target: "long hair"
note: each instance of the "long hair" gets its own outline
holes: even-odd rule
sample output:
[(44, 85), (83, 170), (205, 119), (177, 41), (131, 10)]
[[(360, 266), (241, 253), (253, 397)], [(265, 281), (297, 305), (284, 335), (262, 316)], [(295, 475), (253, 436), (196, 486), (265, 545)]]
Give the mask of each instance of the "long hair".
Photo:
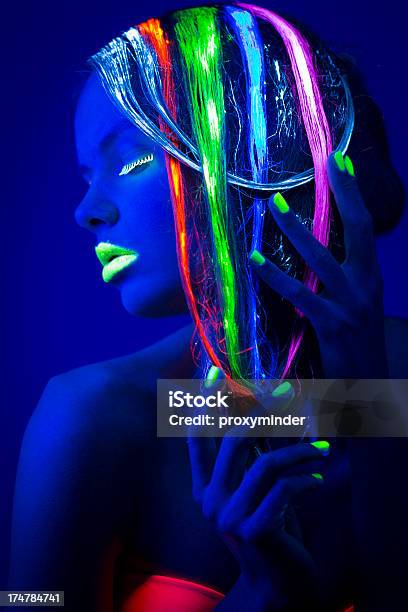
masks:
[(214, 4), (171, 12), (132, 27), (98, 52), (90, 59), (111, 99), (130, 121), (164, 148), (173, 208), (180, 275), (187, 301), (205, 357), (206, 366), (219, 366), (228, 378), (243, 380), (296, 376), (306, 353), (307, 323), (301, 313), (258, 281), (247, 261), (254, 248), (268, 256), (285, 272), (301, 280), (312, 291), (318, 291), (318, 279), (298, 256), (266, 211), (266, 199), (278, 191), (295, 190), (287, 196), (294, 211), (320, 242), (335, 252), (341, 250), (341, 238), (332, 205), (326, 171), (326, 159), (333, 149), (346, 151), (353, 131), (354, 117), (352, 99), (345, 79), (333, 56), (319, 43), (311, 42), (292, 24), (272, 11), (250, 4), (234, 3), (218, 5)]

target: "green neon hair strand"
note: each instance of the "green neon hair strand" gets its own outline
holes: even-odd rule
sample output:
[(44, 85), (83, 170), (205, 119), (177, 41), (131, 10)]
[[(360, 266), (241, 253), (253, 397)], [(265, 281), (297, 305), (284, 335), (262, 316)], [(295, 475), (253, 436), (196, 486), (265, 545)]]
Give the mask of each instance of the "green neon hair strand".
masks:
[(234, 254), (230, 252), (232, 241), (228, 239), (228, 233), (233, 230), (228, 222), (227, 180), (225, 151), (224, 94), (221, 69), (222, 63), (222, 54), (221, 39), (217, 22), (218, 9), (214, 7), (201, 7), (175, 12), (176, 22), (174, 28), (184, 66), (184, 79), (190, 95), (191, 106), (190, 110), (193, 128), (201, 158), (206, 189), (219, 277), (219, 288), (221, 297), (222, 315), (226, 349), (232, 378), (243, 378), (239, 355), (239, 342), (237, 321), (236, 284), (233, 262)]

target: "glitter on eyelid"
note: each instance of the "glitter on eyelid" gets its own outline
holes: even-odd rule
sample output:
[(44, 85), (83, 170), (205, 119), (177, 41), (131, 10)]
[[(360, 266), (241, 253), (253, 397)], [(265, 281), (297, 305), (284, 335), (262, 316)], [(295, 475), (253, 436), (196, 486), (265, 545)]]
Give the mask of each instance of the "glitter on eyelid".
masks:
[(135, 168), (144, 164), (151, 162), (153, 159), (153, 154), (149, 154), (137, 160), (124, 165), (121, 170), (119, 174), (119, 176), (125, 175), (129, 173)]

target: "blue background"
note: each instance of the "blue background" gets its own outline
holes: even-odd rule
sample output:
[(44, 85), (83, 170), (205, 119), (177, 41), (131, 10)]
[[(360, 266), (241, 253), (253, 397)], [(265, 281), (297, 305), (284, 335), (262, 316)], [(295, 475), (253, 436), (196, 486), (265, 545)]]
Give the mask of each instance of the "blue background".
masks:
[[(0, 590), (5, 588), (10, 512), (15, 468), (24, 428), (48, 379), (52, 376), (81, 365), (132, 352), (161, 335), (164, 327), (171, 330), (172, 320), (142, 321), (130, 317), (123, 311), (117, 292), (102, 282), (99, 265), (94, 254), (92, 237), (75, 226), (73, 212), (85, 188), (77, 174), (73, 134), (73, 111), (88, 56), (124, 29), (164, 10), (201, 3), (174, 1), (129, 2), (82, 0), (60, 3), (16, 3), (7, 23), (8, 53), (3, 58), (3, 102), (11, 105), (2, 112), (1, 150), (3, 159), (2, 204), (1, 210), (3, 253), (1, 272), (2, 284), (1, 306), (4, 403), (1, 412), (0, 466), (1, 471)], [(399, 13), (400, 1), (390, 0), (377, 12), (368, 0), (349, 2), (306, 2), (298, 0), (277, 1), (262, 4), (297, 18), (328, 42), (335, 51), (347, 52), (354, 56), (365, 78), (368, 89), (384, 113), (393, 161), (408, 188), (408, 175), (405, 167), (407, 127), (404, 112), (407, 91), (406, 78), (407, 37), (405, 19)], [(387, 315), (408, 317), (408, 299), (406, 265), (408, 218), (406, 213), (399, 227), (376, 242), (385, 283), (385, 310)]]

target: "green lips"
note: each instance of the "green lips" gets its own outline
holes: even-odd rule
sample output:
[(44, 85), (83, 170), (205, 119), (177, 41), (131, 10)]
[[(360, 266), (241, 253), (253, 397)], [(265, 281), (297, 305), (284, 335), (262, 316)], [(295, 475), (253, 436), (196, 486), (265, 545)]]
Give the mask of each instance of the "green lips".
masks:
[(103, 267), (102, 275), (103, 279), (106, 283), (110, 282), (117, 274), (127, 268), (135, 262), (139, 256), (136, 251), (122, 247), (109, 243), (101, 242), (95, 247), (95, 251), (98, 258)]

